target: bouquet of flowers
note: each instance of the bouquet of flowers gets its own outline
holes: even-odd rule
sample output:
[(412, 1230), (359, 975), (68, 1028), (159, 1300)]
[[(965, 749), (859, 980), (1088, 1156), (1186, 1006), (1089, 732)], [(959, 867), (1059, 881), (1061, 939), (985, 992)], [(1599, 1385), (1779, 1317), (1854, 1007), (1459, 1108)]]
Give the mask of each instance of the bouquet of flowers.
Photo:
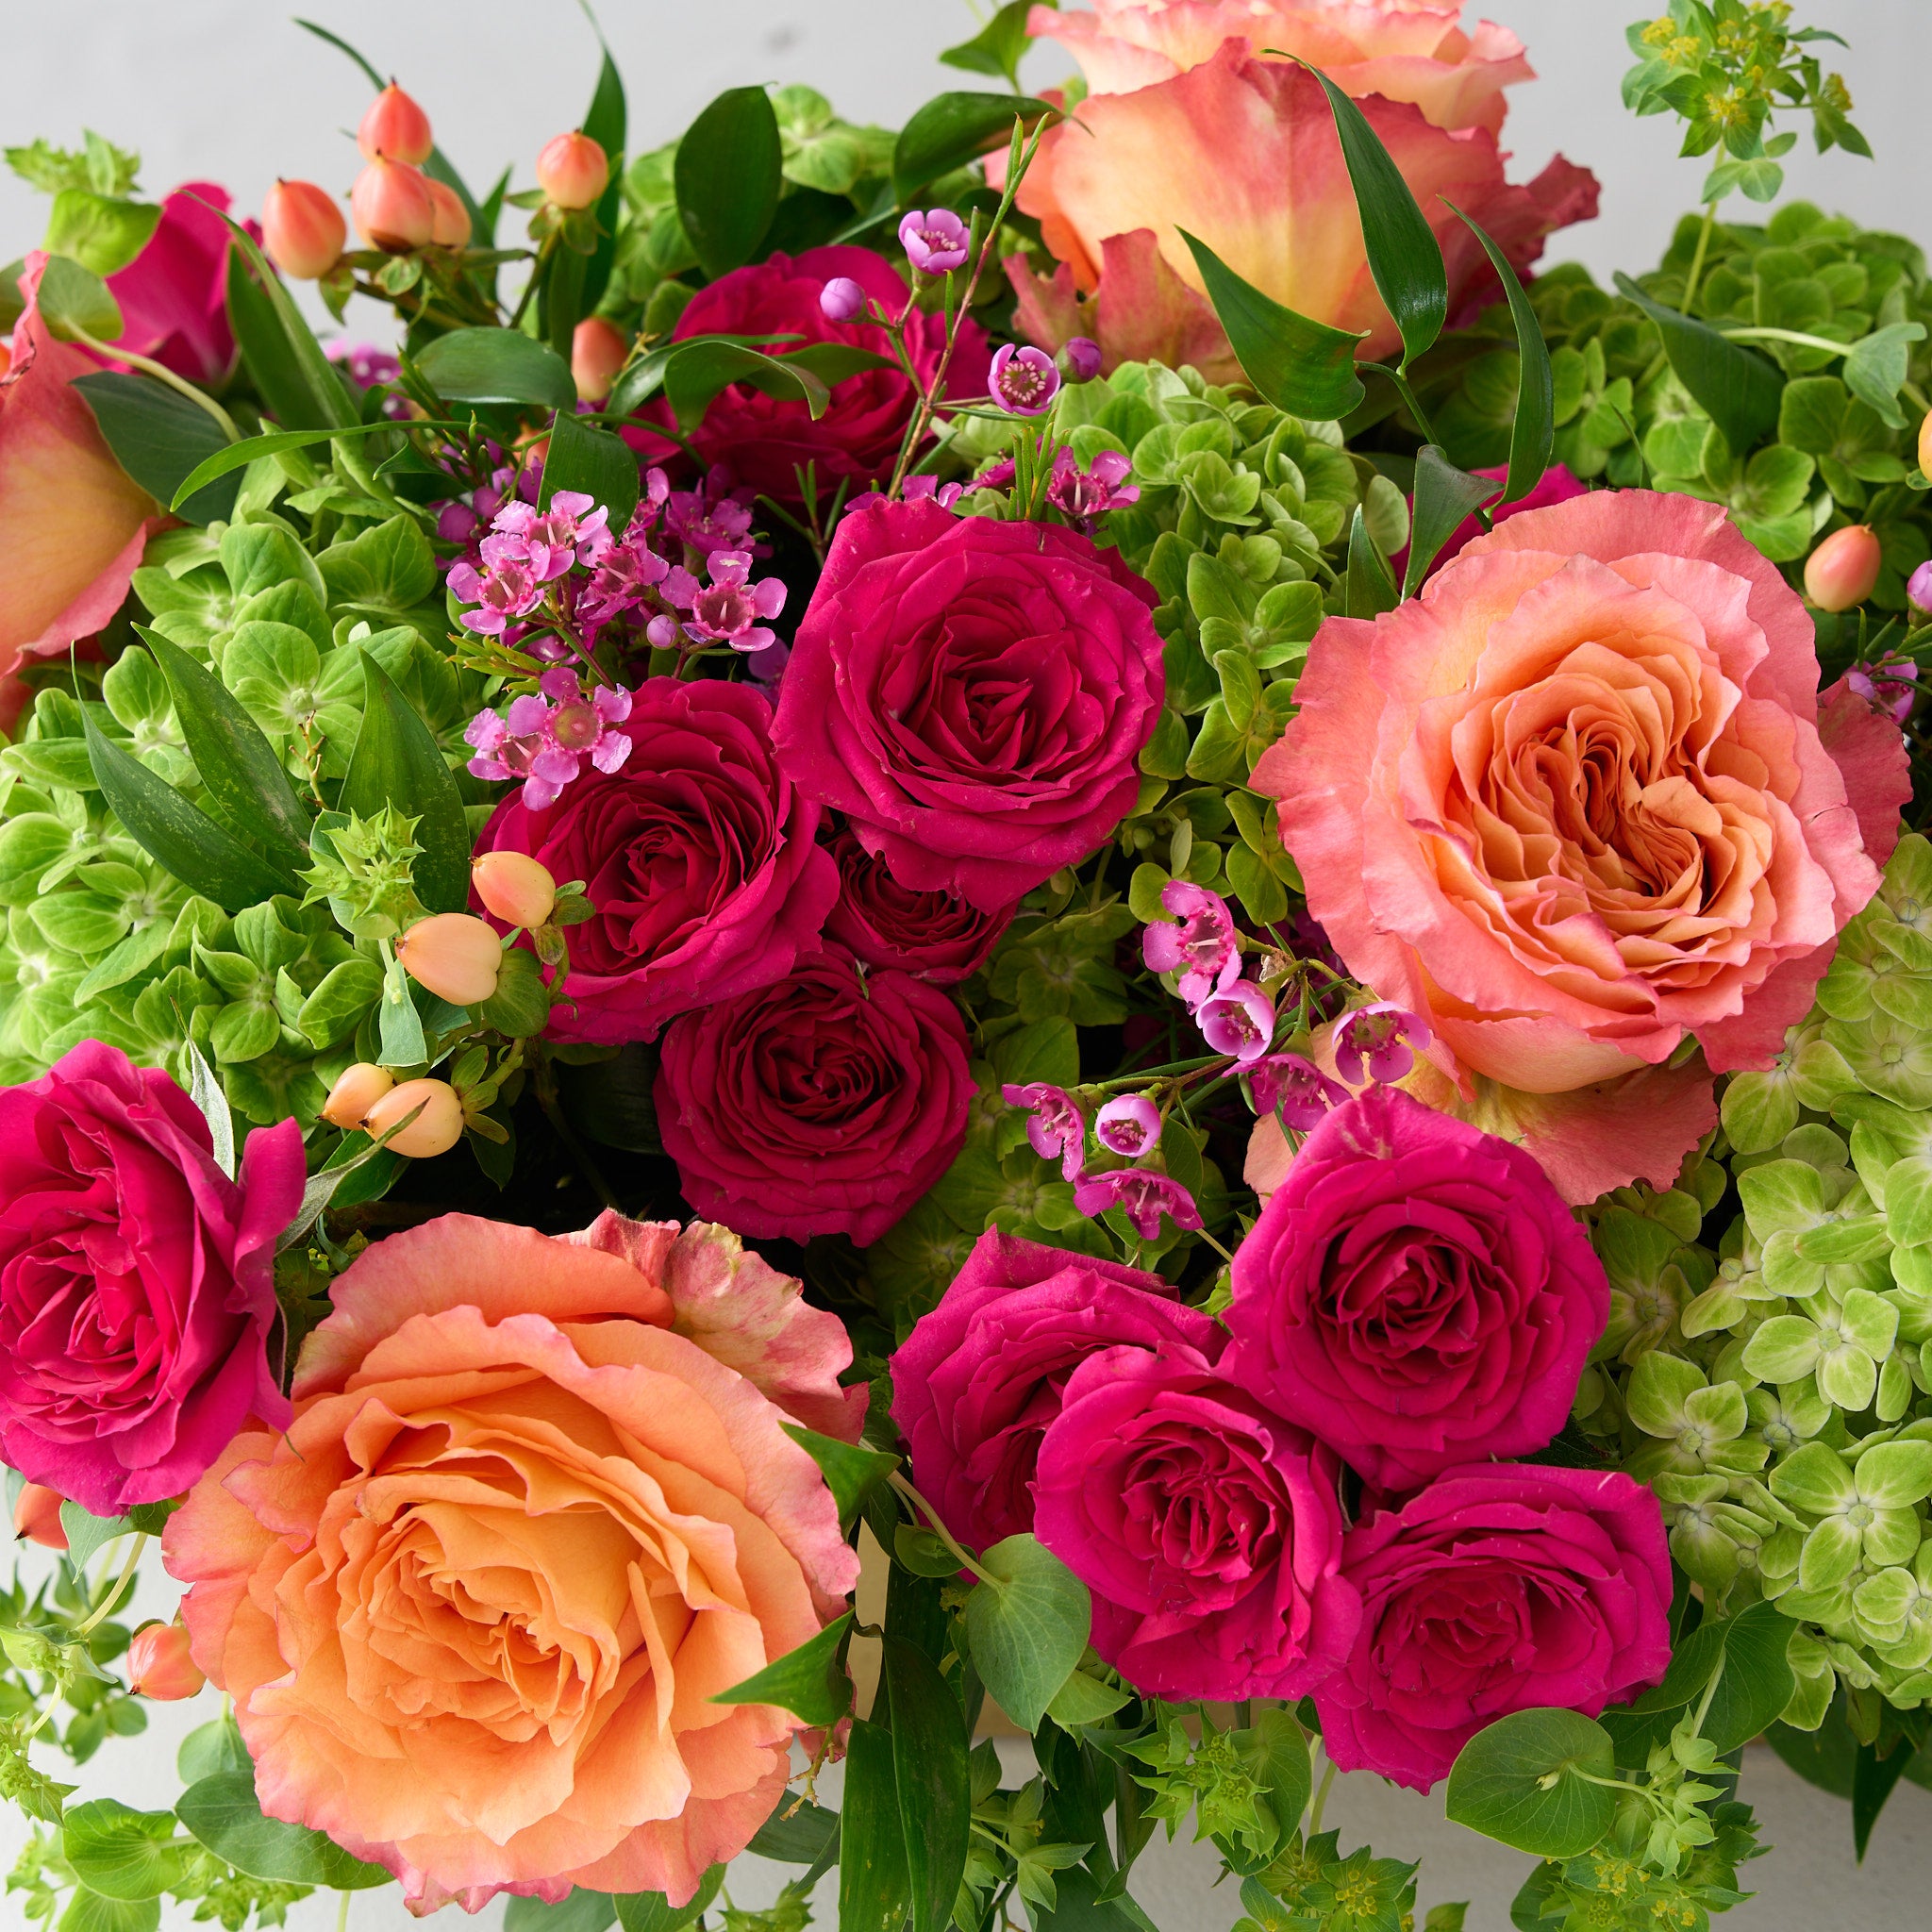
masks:
[[(1740, 1752), (1756, 1737), (1851, 1807), (1859, 1851), (1932, 1724), (1932, 844), (1918, 668), (1932, 650), (1932, 287), (1918, 245), (1778, 198), (1794, 128), (1864, 154), (1844, 87), (1783, 0), (1681, 0), (1633, 28), (1624, 99), (1713, 165), (1657, 266), (1605, 288), (1540, 256), (1597, 192), (1569, 160), (1511, 182), (1497, 141), (1524, 48), (1445, 0), (1108, 0), (1078, 13), (1017, 0), (944, 58), (974, 81), (874, 128), (798, 85), (729, 89), (669, 145), (637, 147), (608, 55), (584, 120), (478, 197), (440, 153), (424, 106), (352, 51), (373, 87), (348, 199), (280, 179), (248, 220), (207, 181), (150, 202), (110, 142), (6, 151), (52, 201), (45, 237), (1, 278), (0, 608), (0, 1440), (16, 1534), (44, 1546), (0, 1607), (0, 1790), (36, 1822), (12, 1909), (65, 1932), (155, 1932), (165, 1898), (238, 1932), (316, 1890), (400, 1884), (412, 1911), (512, 1896), (510, 1932), (796, 1931), (832, 1872), (844, 1932), (1138, 1927), (1133, 1868), (1158, 1827), (1213, 1841), (1252, 1932), (1397, 1932), (1415, 1924), (1418, 1868), (1323, 1827), (1336, 1770), (1379, 1773), (1538, 1862), (1512, 1912), (1524, 1928), (1705, 1926), (1758, 1851)], [(77, 1799), (60, 1772), (208, 1684), (223, 1703), (186, 1741), (172, 1809)], [(308, 320), (359, 296), (394, 311), (393, 347), (354, 347)], [(730, 1864), (747, 1851), (798, 1870), (767, 1911), (730, 1903)], [(1037, 98), (1015, 76), (1034, 37), (1065, 46), (1081, 73)], [(179, 1610), (135, 1626), (129, 1602), (165, 1572)]]

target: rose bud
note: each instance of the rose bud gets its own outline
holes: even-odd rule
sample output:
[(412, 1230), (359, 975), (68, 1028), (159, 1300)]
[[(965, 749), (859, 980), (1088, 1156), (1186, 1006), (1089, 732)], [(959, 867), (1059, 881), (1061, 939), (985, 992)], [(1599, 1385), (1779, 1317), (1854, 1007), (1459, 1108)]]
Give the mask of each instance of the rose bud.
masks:
[(288, 275), (306, 281), (325, 275), (341, 257), (347, 239), (346, 222), (334, 198), (315, 183), (277, 179), (264, 196), (260, 217), (263, 245), (271, 259)]
[(608, 181), (608, 161), (602, 145), (578, 130), (555, 137), (540, 153), (536, 166), (537, 180), (550, 203), (562, 209), (573, 210), (591, 207), (601, 196)]
[(206, 1686), (206, 1677), (191, 1657), (189, 1631), (179, 1623), (147, 1624), (135, 1633), (126, 1655), (129, 1687), (138, 1694), (156, 1701), (178, 1701), (194, 1696)]
[(495, 992), (503, 953), (497, 934), (485, 921), (469, 913), (446, 913), (429, 916), (409, 927), (395, 942), (396, 956), (407, 973), (433, 993), (458, 1007), (474, 1006), (488, 1000)]
[(1932, 559), (1916, 567), (1907, 582), (1906, 594), (1915, 612), (1922, 616), (1932, 617)]
[(392, 253), (405, 253), (430, 242), (435, 230), (436, 209), (425, 177), (414, 166), (379, 157), (365, 167), (351, 190), (351, 207), (358, 228), (371, 245)]
[(393, 80), (374, 99), (358, 127), (358, 147), (365, 161), (384, 158), (418, 166), (428, 158), (433, 144), (428, 116)]
[(1062, 347), (1058, 362), (1069, 383), (1081, 384), (1093, 380), (1101, 372), (1102, 353), (1097, 342), (1083, 337), (1076, 337), (1069, 340)]
[(358, 1128), (375, 1105), (395, 1086), (393, 1076), (385, 1067), (359, 1061), (343, 1072), (331, 1088), (322, 1112), (323, 1118), (346, 1132)]
[(51, 1549), (64, 1551), (70, 1546), (59, 1514), (63, 1499), (57, 1491), (44, 1485), (26, 1483), (14, 1506), (14, 1535)]
[(549, 919), (556, 904), (556, 881), (548, 869), (533, 857), (519, 851), (505, 849), (483, 853), (473, 862), (472, 880), (477, 896), (491, 913), (513, 926), (529, 928), (543, 925)]
[(470, 215), (460, 197), (447, 184), (425, 175), (425, 181), (433, 208), (433, 225), (431, 240), (435, 245), (449, 248), (460, 248), (469, 242), (472, 230)]
[(365, 1130), (376, 1139), (420, 1108), (422, 1111), (386, 1143), (390, 1149), (412, 1158), (427, 1158), (449, 1151), (461, 1137), (463, 1123), (462, 1103), (454, 1089), (444, 1080), (419, 1077), (397, 1085), (376, 1102), (363, 1123)]
[(1804, 576), (1807, 598), (1818, 608), (1832, 614), (1846, 611), (1868, 599), (1875, 585), (1883, 558), (1877, 535), (1867, 525), (1852, 525), (1833, 533), (1816, 548), (1807, 562)]
[(603, 316), (590, 316), (577, 324), (573, 336), (571, 369), (580, 399), (599, 404), (608, 396), (612, 385), (628, 354), (628, 342), (622, 330)]
[(836, 323), (848, 323), (862, 317), (865, 312), (868, 298), (862, 286), (851, 277), (840, 276), (828, 280), (824, 285), (820, 297), (820, 308), (825, 318)]

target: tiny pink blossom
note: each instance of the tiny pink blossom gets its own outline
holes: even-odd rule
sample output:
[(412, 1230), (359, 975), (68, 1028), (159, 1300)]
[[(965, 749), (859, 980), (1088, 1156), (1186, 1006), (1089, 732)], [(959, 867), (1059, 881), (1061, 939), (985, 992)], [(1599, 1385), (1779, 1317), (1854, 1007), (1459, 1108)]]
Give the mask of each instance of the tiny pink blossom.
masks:
[[(1846, 675), (1845, 684), (1877, 709), (1889, 713), (1901, 727), (1908, 721), (1919, 693), (1918, 678), (1920, 667), (1915, 660), (1887, 656), (1879, 661), (1856, 664)], [(1932, 577), (1928, 577), (1927, 591), (1932, 593)]]
[(1002, 1088), (1002, 1097), (1009, 1107), (1030, 1108), (1027, 1133), (1030, 1143), (1041, 1159), (1060, 1158), (1064, 1180), (1078, 1183), (1084, 1169), (1085, 1130), (1083, 1118), (1077, 1106), (1062, 1089), (1047, 1083), (1031, 1083), (1023, 1085), (1008, 1084)]
[(478, 714), (465, 729), (464, 738), (479, 754), (468, 763), (474, 775), (495, 780), (524, 779), (523, 805), (533, 811), (547, 808), (577, 774), (585, 756), (600, 773), (611, 774), (625, 765), (633, 745), (629, 736), (613, 728), (629, 718), (633, 694), (620, 688), (600, 687), (587, 699), (575, 672), (560, 666), (542, 674), (539, 694), (525, 694), (513, 699), (503, 718), (489, 710)]
[(1185, 880), (1172, 880), (1161, 891), (1161, 905), (1178, 923), (1151, 923), (1143, 932), (1142, 952), (1145, 964), (1155, 973), (1178, 972), (1178, 994), (1191, 1010), (1240, 977), (1241, 956), (1232, 917), (1222, 896)]
[(1131, 469), (1129, 458), (1116, 451), (1100, 451), (1087, 471), (1080, 470), (1072, 449), (1063, 445), (1057, 452), (1047, 492), (1047, 501), (1090, 533), (1101, 513), (1136, 503), (1141, 495), (1138, 487), (1124, 482)]
[(1354, 1086), (1362, 1083), (1365, 1061), (1368, 1077), (1378, 1083), (1397, 1082), (1410, 1071), (1414, 1058), (1411, 1049), (1428, 1046), (1432, 1036), (1426, 1023), (1417, 1014), (1385, 1001), (1355, 1008), (1343, 1017), (1333, 1037), (1337, 1068), (1342, 1079)]
[(957, 480), (941, 484), (938, 478), (929, 475), (912, 475), (904, 479), (902, 493), (906, 500), (931, 499), (941, 508), (951, 508), (961, 494), (964, 486)]
[(1327, 1076), (1302, 1055), (1285, 1054), (1260, 1058), (1249, 1068), (1249, 1077), (1257, 1112), (1263, 1115), (1278, 1113), (1284, 1124), (1292, 1131), (1306, 1131), (1314, 1127), (1328, 1111), (1350, 1099), (1348, 1089)]
[(1189, 1191), (1170, 1176), (1147, 1169), (1126, 1168), (1084, 1176), (1075, 1187), (1074, 1206), (1092, 1220), (1119, 1207), (1143, 1241), (1158, 1239), (1163, 1213), (1181, 1230), (1199, 1231), (1205, 1224)]
[(1161, 1130), (1160, 1113), (1144, 1095), (1124, 1095), (1105, 1103), (1096, 1116), (1094, 1131), (1099, 1143), (1112, 1153), (1137, 1159), (1158, 1145)]
[(864, 316), (868, 299), (862, 286), (851, 277), (840, 276), (829, 279), (824, 285), (819, 301), (822, 312), (828, 320), (838, 323), (848, 323)]
[(1194, 1019), (1208, 1045), (1218, 1052), (1232, 1055), (1242, 1065), (1250, 1064), (1266, 1053), (1272, 1042), (1275, 1010), (1268, 995), (1253, 981), (1238, 980), (1207, 998), (1195, 1010)]
[(691, 612), (683, 626), (689, 635), (711, 642), (722, 642), (744, 653), (761, 652), (776, 642), (775, 634), (758, 620), (775, 617), (783, 608), (787, 588), (780, 578), (769, 577), (753, 582), (748, 578), (753, 558), (747, 551), (715, 551), (707, 558), (710, 584), (702, 586), (691, 573), (679, 567), (669, 571), (663, 584), (664, 594), (675, 604)]
[(492, 559), (486, 555), (492, 540), (485, 539), (486, 569), (482, 574), (465, 560), (451, 570), (448, 586), (460, 603), (475, 602), (475, 608), (459, 611), (458, 620), (476, 635), (500, 636), (510, 624), (533, 612), (542, 601), (543, 583), (526, 564), (513, 558)]
[(988, 386), (993, 401), (1009, 413), (1026, 417), (1041, 415), (1050, 407), (1061, 385), (1060, 374), (1052, 358), (1039, 348), (1007, 343), (993, 354)]
[(965, 225), (957, 214), (947, 209), (911, 210), (902, 218), (897, 234), (914, 270), (936, 277), (963, 266), (968, 256), (969, 235)]
[(722, 550), (746, 550), (753, 522), (753, 508), (738, 499), (715, 471), (699, 490), (670, 491), (665, 508), (666, 531), (691, 548), (707, 555)]

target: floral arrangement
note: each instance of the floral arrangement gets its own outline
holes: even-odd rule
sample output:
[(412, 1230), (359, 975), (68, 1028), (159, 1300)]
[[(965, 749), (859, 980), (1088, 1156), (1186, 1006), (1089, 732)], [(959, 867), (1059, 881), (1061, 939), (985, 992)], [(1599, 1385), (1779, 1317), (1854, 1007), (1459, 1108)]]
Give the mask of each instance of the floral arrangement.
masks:
[[(1603, 288), (1541, 256), (1597, 191), (1570, 160), (1512, 182), (1498, 138), (1526, 55), (1507, 31), (1406, 0), (1013, 6), (944, 58), (980, 80), (873, 128), (796, 85), (729, 89), (668, 146), (636, 148), (608, 55), (585, 118), (478, 199), (437, 148), (425, 107), (325, 30), (372, 82), (351, 192), (280, 179), (247, 220), (208, 182), (144, 200), (135, 158), (97, 136), (5, 154), (53, 202), (42, 241), (1, 279), (0, 521), (10, 566), (0, 636), (0, 1441), (16, 1535), (42, 1546), (0, 1606), (0, 1791), (35, 1821), (14, 1912), (64, 1932), (157, 1932), (164, 1902), (239, 1932), (321, 1890), (398, 1884), (412, 1912), (509, 1897), (509, 1932), (797, 1932), (830, 1873), (848, 1932), (1151, 1926), (1133, 1870), (1158, 1827), (1213, 1842), (1252, 1932), (1408, 1932), (1419, 1869), (1323, 1826), (1338, 1769), (1441, 1793), (1449, 1817), (1539, 1859), (1511, 1913), (1526, 1928), (1706, 1926), (1760, 1852), (1740, 1753), (1757, 1736), (1850, 1808), (1860, 1854), (1896, 1781), (1932, 1773), (1932, 851), (1918, 670), (1932, 643), (1932, 294), (1920, 247), (1780, 198), (1792, 118), (1862, 155), (1846, 92), (1781, 0), (1682, 0), (1632, 29), (1626, 104), (1676, 121), (1711, 173), (1656, 268)], [(172, 1810), (77, 1797), (60, 1773), (209, 1685), (223, 1702), (184, 1742)], [(393, 310), (392, 348), (318, 337), (292, 284)], [(768, 1909), (731, 1903), (731, 1863), (747, 1852), (798, 1870)], [(1033, 40), (1058, 41), (1081, 73), (1039, 97), (1016, 79)], [(130, 1593), (165, 1573), (179, 1609), (135, 1625)]]

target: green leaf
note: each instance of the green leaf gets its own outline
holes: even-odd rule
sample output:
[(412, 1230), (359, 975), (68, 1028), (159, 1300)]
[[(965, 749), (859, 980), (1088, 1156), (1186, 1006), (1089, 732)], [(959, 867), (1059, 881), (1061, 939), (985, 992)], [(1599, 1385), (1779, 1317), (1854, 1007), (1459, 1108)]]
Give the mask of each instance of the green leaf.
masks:
[(439, 576), (434, 552), (421, 525), (408, 514), (399, 514), (346, 541), (339, 541), (321, 553), (316, 561), (331, 602), (391, 617), (405, 615), (435, 591)]
[(1018, 91), (1018, 65), (1032, 42), (1026, 25), (1034, 0), (1007, 0), (974, 38), (939, 54), (940, 62), (959, 70), (1004, 78)]
[(251, 1772), (251, 1762), (238, 1725), (232, 1717), (217, 1718), (197, 1727), (183, 1740), (177, 1753), (176, 1769), (184, 1787), (219, 1774)]
[(65, 255), (53, 254), (45, 263), (38, 291), (38, 312), (42, 323), (56, 339), (69, 342), (82, 336), (113, 344), (125, 326), (121, 308), (102, 276)]
[(1507, 473), (1501, 502), (1516, 502), (1532, 491), (1549, 467), (1555, 433), (1555, 399), (1553, 367), (1550, 353), (1536, 313), (1512, 265), (1485, 230), (1452, 203), (1444, 202), (1481, 242), (1506, 291), (1516, 336), (1519, 358), (1518, 388), (1512, 423)]
[(830, 396), (826, 384), (797, 358), (774, 358), (748, 346), (716, 341), (689, 342), (678, 347), (664, 363), (663, 391), (682, 429), (694, 429), (714, 397), (733, 382), (743, 382), (776, 399), (806, 401), (813, 419), (822, 414)]
[(819, 1465), (834, 1496), (841, 1524), (850, 1524), (873, 1486), (883, 1480), (899, 1466), (899, 1457), (824, 1436), (802, 1425), (787, 1423), (781, 1424), (786, 1434), (807, 1451)]
[(1448, 288), (1441, 250), (1405, 178), (1359, 108), (1322, 71), (1304, 62), (1328, 98), (1357, 202), (1372, 276), (1403, 338), (1402, 370), (1436, 341), (1448, 314)]
[(174, 1842), (176, 1820), (172, 1812), (140, 1812), (109, 1798), (67, 1807), (62, 1820), (61, 1853), (82, 1883), (108, 1899), (134, 1902), (157, 1898), (181, 1879), (188, 1840)]
[(185, 476), (176, 489), (170, 507), (176, 510), (208, 484), (248, 465), (258, 458), (330, 441), (394, 429), (395, 424), (385, 421), (348, 428), (301, 428), (273, 431), (234, 443), (224, 443)]
[(501, 327), (473, 327), (454, 330), (428, 342), (416, 358), (416, 370), (437, 393), (448, 400), (484, 404), (530, 405), (567, 410), (573, 408), (577, 397), (568, 363), (549, 346), (517, 331)]
[(371, 654), (362, 653), (366, 708), (340, 795), (341, 809), (368, 818), (389, 806), (418, 821), (414, 834), (421, 850), (413, 867), (417, 894), (430, 912), (460, 911), (467, 907), (471, 841), (460, 794), (432, 734)]
[(811, 1638), (731, 1689), (712, 1694), (711, 1701), (730, 1705), (766, 1705), (787, 1709), (811, 1726), (829, 1727), (844, 1716), (852, 1704), (852, 1682), (840, 1659), (840, 1649), (852, 1625), (853, 1616), (849, 1611)]
[(619, 436), (583, 422), (573, 410), (558, 409), (553, 417), (548, 450), (543, 470), (540, 505), (546, 505), (558, 489), (584, 492), (608, 509), (608, 526), (613, 537), (621, 537), (636, 506), (640, 492), (638, 458)]
[(244, 256), (230, 251), (226, 277), (226, 308), (230, 325), (248, 373), (272, 417), (287, 430), (315, 430), (334, 427), (328, 401), (319, 398), (271, 300), (253, 277)]
[(1408, 554), (1401, 596), (1406, 599), (1416, 595), (1433, 561), (1452, 534), (1477, 507), (1496, 494), (1499, 487), (1492, 479), (1470, 475), (1451, 464), (1441, 447), (1426, 443), (1418, 454), (1413, 494), (1413, 508)]
[(1734, 454), (1741, 458), (1773, 431), (1778, 418), (1784, 382), (1781, 372), (1766, 358), (1732, 341), (1705, 324), (1655, 301), (1628, 275), (1620, 272), (1614, 276), (1619, 291), (1657, 323), (1668, 360), (1684, 387), (1714, 421)]
[(191, 1041), (186, 1048), (189, 1064), (189, 1092), (192, 1103), (203, 1116), (209, 1129), (211, 1154), (220, 1169), (232, 1179), (237, 1172), (237, 1151), (232, 1113), (224, 1087), (214, 1074), (199, 1046)]
[(1286, 412), (1311, 421), (1340, 421), (1362, 401), (1365, 391), (1354, 369), (1356, 348), (1369, 331), (1352, 333), (1328, 327), (1275, 302), (1233, 271), (1207, 244), (1181, 228), (1204, 281), (1208, 297), (1243, 371), (1264, 399)]
[(754, 1854), (775, 1861), (809, 1865), (817, 1863), (833, 1842), (840, 1828), (840, 1814), (788, 1790), (746, 1848)]
[(994, 1700), (1024, 1732), (1037, 1731), (1047, 1707), (1077, 1666), (1089, 1641), (1092, 1604), (1086, 1585), (1028, 1533), (1004, 1539), (981, 1555), (978, 1565), (989, 1580), (978, 1582), (968, 1594), (963, 1614), (975, 1669)]
[(62, 1501), (59, 1513), (62, 1528), (67, 1538), (69, 1560), (76, 1570), (84, 1570), (97, 1553), (109, 1542), (132, 1530), (133, 1524), (128, 1517), (97, 1518), (75, 1502)]
[(625, 1932), (679, 1932), (701, 1918), (718, 1893), (724, 1880), (724, 1866), (712, 1865), (700, 1881), (695, 1894), (682, 1906), (673, 1907), (662, 1893), (618, 1894), (614, 1901), (619, 1924)]
[(598, 234), (594, 250), (584, 266), (581, 294), (582, 313), (593, 313), (607, 288), (614, 262), (623, 205), (623, 158), (627, 137), (627, 109), (623, 81), (607, 44), (603, 44), (598, 80), (581, 125), (582, 131), (601, 145), (609, 160), (609, 181), (596, 207)]
[(945, 1932), (963, 1874), (971, 1832), (972, 1800), (968, 1736), (960, 1705), (933, 1662), (912, 1644), (889, 1633), (883, 1641), (881, 1681), (890, 1713), (891, 1742), (898, 1809), (906, 1847), (914, 1932)]
[(1615, 1769), (1611, 1739), (1602, 1726), (1577, 1713), (1560, 1708), (1534, 1708), (1512, 1713), (1483, 1729), (1461, 1749), (1450, 1772), (1446, 1798), (1447, 1817), (1514, 1848), (1553, 1859), (1580, 1856), (1603, 1838), (1615, 1816), (1615, 1792), (1589, 1778), (1611, 1779)]
[(83, 718), (90, 766), (108, 804), (129, 835), (174, 875), (233, 913), (283, 892), (300, 897), (304, 888), (292, 876), (259, 856), (99, 730), (91, 714)]
[(1773, 1603), (1761, 1602), (1715, 1626), (1721, 1633), (1723, 1644), (1722, 1674), (1700, 1732), (1723, 1757), (1762, 1734), (1788, 1706), (1796, 1684), (1786, 1655), (1791, 1629), (1790, 1619)]
[(220, 217), (228, 231), (232, 247), (247, 264), (279, 325), (290, 358), (300, 373), (322, 422), (347, 429), (359, 422), (359, 402), (349, 393), (346, 378), (339, 367), (329, 359), (283, 283), (245, 227), (224, 212)]
[(506, 1909), (503, 1924), (504, 1932), (606, 1932), (617, 1921), (616, 1900), (608, 1893), (575, 1888), (562, 1902), (552, 1904), (530, 1896), (511, 1898)]
[(189, 1832), (236, 1870), (255, 1878), (351, 1890), (390, 1884), (391, 1875), (382, 1867), (358, 1860), (319, 1831), (265, 1817), (257, 1799), (252, 1773), (224, 1773), (200, 1780), (183, 1792), (175, 1812)]
[(1048, 1706), (1046, 1714), (1064, 1729), (1072, 1730), (1082, 1724), (1098, 1724), (1129, 1701), (1129, 1693), (1106, 1684), (1078, 1668), (1064, 1682)]
[[(173, 504), (180, 483), (212, 452), (230, 446), (220, 426), (208, 414), (171, 388), (146, 375), (101, 371), (76, 377), (70, 386), (82, 394), (113, 455), (132, 479), (162, 504)], [(179, 505), (176, 513), (201, 525), (231, 516), (241, 478), (202, 491)]]
[(714, 279), (756, 258), (782, 193), (782, 143), (774, 108), (762, 86), (728, 89), (707, 105), (681, 138), (674, 164), (674, 184), (679, 219), (705, 275)]
[(1049, 103), (1032, 97), (971, 92), (948, 92), (936, 96), (915, 110), (900, 132), (893, 150), (892, 172), (893, 192), (899, 208), (908, 208), (922, 188), (1009, 140), (1016, 119), (1031, 124), (1040, 116), (1056, 111)]
[(156, 1932), (160, 1918), (158, 1898), (136, 1902), (111, 1900), (87, 1887), (78, 1887), (59, 1922), (59, 1932)]
[(52, 255), (71, 257), (97, 275), (108, 276), (132, 262), (152, 237), (163, 210), (158, 206), (76, 187), (60, 189), (55, 195), (42, 245)]
[(1351, 618), (1369, 619), (1394, 608), (1399, 599), (1387, 564), (1369, 535), (1362, 508), (1358, 505), (1352, 517), (1344, 593), (1345, 614)]
[(1880, 1757), (1874, 1744), (1859, 1742), (1854, 1767), (1852, 1796), (1852, 1818), (1856, 1856), (1860, 1864), (1869, 1847), (1871, 1835), (1890, 1794), (1914, 1757), (1914, 1747), (1909, 1738), (1897, 1739), (1887, 1756)]
[(1872, 333), (1852, 346), (1842, 364), (1843, 380), (1852, 392), (1869, 405), (1890, 428), (1899, 429), (1907, 426), (1897, 398), (1909, 372), (1909, 344), (1924, 340), (1927, 331), (1922, 323), (1897, 323)]
[(898, 1932), (912, 1903), (907, 1847), (900, 1820), (891, 1738), (882, 1724), (855, 1719), (848, 1739), (841, 1815), (838, 1932)]

